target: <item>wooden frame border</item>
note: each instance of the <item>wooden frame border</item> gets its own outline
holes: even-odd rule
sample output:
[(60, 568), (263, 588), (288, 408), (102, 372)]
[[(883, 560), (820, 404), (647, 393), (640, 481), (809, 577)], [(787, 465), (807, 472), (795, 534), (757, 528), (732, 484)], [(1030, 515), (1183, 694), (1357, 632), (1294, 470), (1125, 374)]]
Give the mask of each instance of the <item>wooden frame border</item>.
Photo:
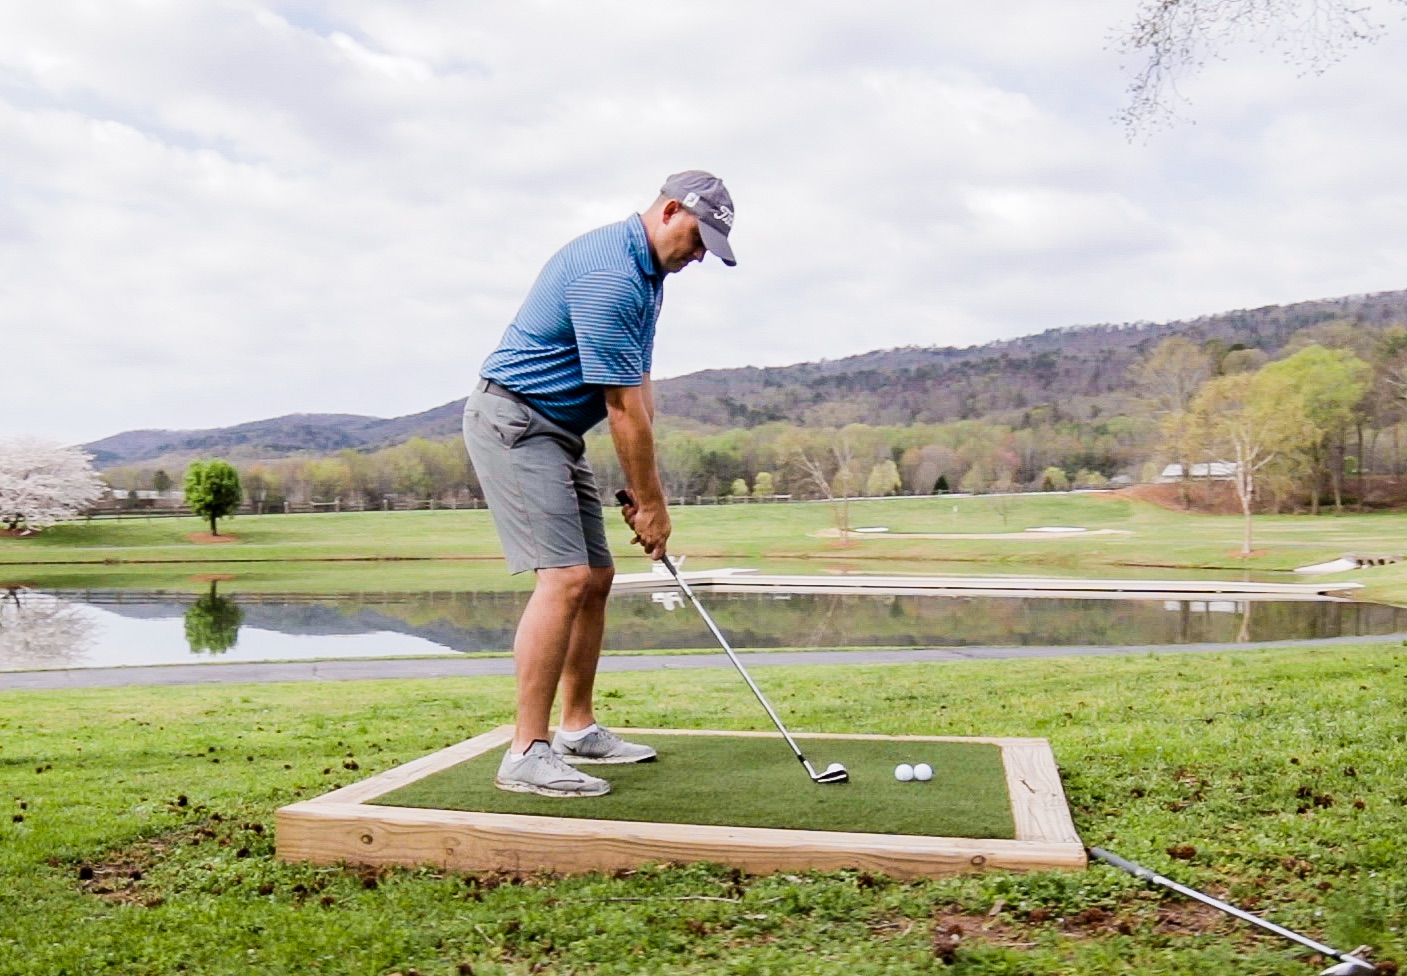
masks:
[[(1072, 821), (1048, 740), (1037, 738), (1010, 738), (797, 734), (797, 738), (989, 743), (1000, 746), (1015, 826), (1015, 840), (954, 838), (544, 817), (370, 805), (371, 799), (495, 749), (507, 747), (513, 727), (503, 726), (358, 783), (279, 809), (276, 816), (277, 855), (281, 860), (372, 865), (433, 865), (447, 870), (576, 873), (636, 868), (650, 862), (715, 861), (751, 872), (860, 869), (908, 880), (987, 870), (1085, 869), (1087, 858)], [(767, 732), (632, 729), (637, 734), (781, 737)]]

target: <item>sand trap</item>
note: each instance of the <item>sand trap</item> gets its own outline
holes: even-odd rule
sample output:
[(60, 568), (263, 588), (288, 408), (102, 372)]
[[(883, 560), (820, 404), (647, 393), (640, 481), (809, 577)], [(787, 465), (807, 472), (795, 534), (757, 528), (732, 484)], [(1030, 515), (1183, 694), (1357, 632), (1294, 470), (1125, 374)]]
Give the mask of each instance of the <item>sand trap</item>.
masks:
[(1044, 526), (1042, 527), (1034, 527), (1026, 529), (1025, 532), (1046, 533), (1082, 533), (1088, 531), (1085, 527), (1052, 526)]
[(1304, 574), (1326, 574), (1343, 572), (1360, 568), (1356, 561), (1342, 557), (1328, 562), (1297, 568), (1293, 572)]

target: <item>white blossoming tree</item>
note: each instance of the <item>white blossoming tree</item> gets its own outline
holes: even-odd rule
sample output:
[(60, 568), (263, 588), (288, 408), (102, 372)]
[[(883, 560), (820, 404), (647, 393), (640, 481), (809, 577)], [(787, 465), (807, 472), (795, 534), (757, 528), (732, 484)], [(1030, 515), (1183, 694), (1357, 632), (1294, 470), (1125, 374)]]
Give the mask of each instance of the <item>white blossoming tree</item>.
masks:
[(0, 588), (0, 670), (42, 668), (70, 665), (83, 658), (91, 647), (97, 631), (97, 622), (86, 607), (40, 592), (20, 587)]
[(74, 518), (103, 494), (106, 485), (92, 467), (90, 456), (80, 449), (30, 437), (0, 438), (0, 524), (12, 531), (24, 530), (36, 531), (59, 521)]

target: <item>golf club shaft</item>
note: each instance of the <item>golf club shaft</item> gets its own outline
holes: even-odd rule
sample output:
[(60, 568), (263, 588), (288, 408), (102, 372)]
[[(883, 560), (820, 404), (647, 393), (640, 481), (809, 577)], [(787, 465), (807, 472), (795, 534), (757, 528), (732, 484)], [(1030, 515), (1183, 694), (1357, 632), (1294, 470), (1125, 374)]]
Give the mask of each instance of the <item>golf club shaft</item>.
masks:
[(720, 645), (766, 711), (800, 761), (810, 767), (798, 746), (760, 689), (750, 676), (709, 614), (688, 585), (681, 577), (667, 554), (662, 554), (660, 558), (680, 588), (694, 605)]
[(1142, 866), (1097, 847), (1091, 847), (1088, 852), (1096, 858), (1142, 880), (1165, 887), (1285, 938), (1326, 956), (1342, 961), (1363, 961), (1268, 921), (1196, 890), (1177, 883)]

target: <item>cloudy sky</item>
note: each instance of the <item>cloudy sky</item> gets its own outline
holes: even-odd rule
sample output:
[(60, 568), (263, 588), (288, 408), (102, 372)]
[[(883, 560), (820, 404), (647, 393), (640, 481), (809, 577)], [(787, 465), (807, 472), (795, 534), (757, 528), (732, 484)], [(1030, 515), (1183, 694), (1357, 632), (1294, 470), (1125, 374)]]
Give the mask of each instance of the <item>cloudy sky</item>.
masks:
[(1181, 318), (1231, 309), (1407, 287), (1407, 128), (1407, 25), (1320, 77), (1305, 77), (1249, 44), (1184, 86), (1194, 121), (1131, 143), (1113, 120), (1128, 80), (1108, 38), (1133, 12), (1134, 0), (807, 2), (612, 0), (340, 0), (260, 3), (235, 0), (54, 0), (0, 5), (0, 432), (84, 442), (132, 428), (206, 428), (296, 412), (408, 414), (463, 396), (545, 259), (569, 238), (646, 206), (668, 172), (707, 167), (727, 179), (737, 206), (735, 270), (712, 259), (670, 279), (655, 360), (657, 377), (714, 367), (785, 364), (903, 345), (968, 345), (1067, 325)]

